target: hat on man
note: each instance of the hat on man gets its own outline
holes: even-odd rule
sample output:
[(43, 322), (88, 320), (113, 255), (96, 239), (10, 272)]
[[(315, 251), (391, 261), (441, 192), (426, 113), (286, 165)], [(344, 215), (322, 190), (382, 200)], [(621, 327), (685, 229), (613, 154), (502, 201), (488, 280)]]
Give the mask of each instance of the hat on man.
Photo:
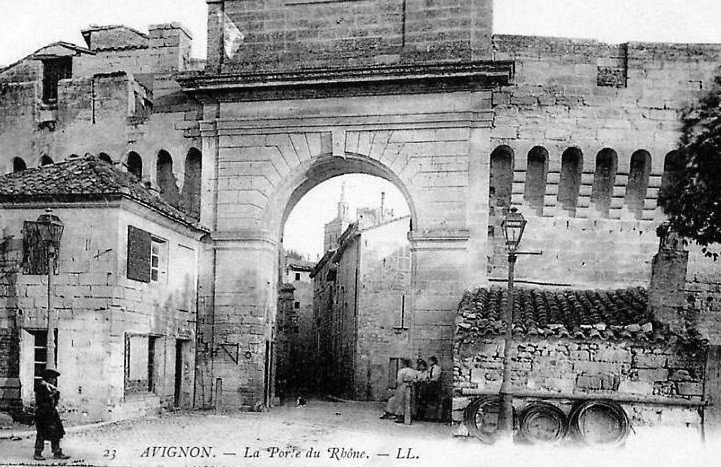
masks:
[(61, 375), (60, 374), (59, 372), (53, 369), (47, 369), (43, 370), (41, 375), (43, 379), (50, 378), (56, 378)]

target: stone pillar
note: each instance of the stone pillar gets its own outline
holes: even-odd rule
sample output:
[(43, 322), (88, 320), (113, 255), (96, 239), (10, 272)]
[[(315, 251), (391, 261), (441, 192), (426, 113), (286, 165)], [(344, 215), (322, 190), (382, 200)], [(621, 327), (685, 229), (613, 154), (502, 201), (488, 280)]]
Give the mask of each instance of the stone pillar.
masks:
[(213, 359), (214, 377), (223, 380), (222, 405), (227, 410), (250, 409), (263, 402), (265, 374), (265, 343), (272, 338), (271, 325), (277, 298), (277, 240), (263, 231), (247, 231), (221, 232), (214, 234), (216, 253), (214, 311), (214, 340)]
[(685, 249), (683, 239), (677, 234), (671, 230), (668, 223), (663, 223), (657, 230), (657, 234), (660, 238), (659, 250), (652, 260), (652, 275), (649, 290), (648, 306), (653, 320), (656, 324), (668, 329), (675, 334), (685, 334), (685, 288), (688, 260), (688, 253)]
[(224, 0), (206, 0), (208, 7), (207, 38), (207, 54), (206, 69), (212, 73), (220, 73), (224, 56), (224, 27), (223, 23), (224, 11)]
[(469, 271), (465, 288), (470, 289), (487, 285), (487, 270), (489, 209), (490, 153), (491, 155), (489, 128), (472, 128), (470, 136), (469, 175), (469, 181), (467, 205), (467, 223), (470, 237), (467, 248)]
[(468, 232), (464, 230), (452, 231), (413, 231), (409, 233), (413, 258), (413, 280), (412, 287), (413, 297), (411, 321), (410, 357), (415, 357), (418, 353), (426, 359), (432, 355), (437, 356), (443, 370), (443, 378), (444, 404), (449, 403), (453, 379), (453, 341), (456, 311), (466, 283), (469, 269), (468, 250)]
[(150, 25), (149, 30), (150, 44), (152, 49), (151, 53), (154, 63), (154, 71), (157, 73), (170, 73), (180, 71), (184, 71), (190, 59), (190, 55), (192, 40), (192, 35), (186, 28), (179, 23), (173, 21), (173, 23)]

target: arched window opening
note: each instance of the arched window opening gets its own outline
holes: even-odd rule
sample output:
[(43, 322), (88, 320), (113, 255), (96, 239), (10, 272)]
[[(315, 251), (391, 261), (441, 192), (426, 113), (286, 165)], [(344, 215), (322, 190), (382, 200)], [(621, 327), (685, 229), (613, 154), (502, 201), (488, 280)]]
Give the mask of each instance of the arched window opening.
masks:
[(53, 159), (46, 155), (43, 155), (40, 159), (40, 165), (43, 166), (49, 165), (53, 164)]
[(580, 188), (583, 165), (583, 155), (580, 149), (576, 148), (567, 148), (562, 155), (558, 195), (557, 199), (563, 209), (569, 212), (571, 216), (575, 216)]
[(544, 147), (536, 146), (528, 153), (525, 185), (524, 190), (524, 201), (528, 203), (531, 207), (535, 209), (538, 215), (542, 215), (546, 188), (548, 164), (548, 152)]
[(617, 154), (613, 149), (605, 148), (598, 153), (596, 160), (596, 166), (591, 196), (591, 200), (595, 205), (599, 213), (604, 217), (609, 217), (611, 203), (617, 168)]
[(651, 168), (651, 156), (646, 150), (640, 150), (633, 153), (630, 163), (628, 183), (626, 191), (625, 204), (638, 220), (642, 217)]
[(134, 152), (129, 152), (127, 159), (127, 169), (129, 173), (130, 173), (139, 179), (142, 179), (143, 173), (143, 163), (142, 159), (138, 153)]
[(27, 169), (27, 166), (25, 162), (22, 158), (16, 157), (13, 160), (13, 173), (16, 173), (21, 172)]
[(200, 218), (201, 181), (202, 163), (202, 154), (197, 148), (191, 148), (186, 156), (185, 165), (185, 172), (183, 188), (183, 203), (188, 213), (195, 218)]
[(512, 186), (513, 180), (514, 154), (512, 149), (507, 146), (500, 146), (492, 152), (490, 159), (490, 177), (489, 200), (492, 215), (497, 207), (501, 211), (496, 214), (502, 215), (507, 211), (511, 203)]
[(162, 149), (158, 154), (156, 169), (156, 181), (159, 188), (164, 199), (174, 206), (178, 206), (179, 196), (179, 192), (173, 170), (173, 162), (172, 158), (168, 152)]
[(671, 151), (665, 156), (663, 173), (659, 192), (658, 205), (664, 208), (669, 195), (668, 190), (677, 184), (682, 174), (685, 164), (679, 152), (677, 151)]
[(112, 164), (113, 162), (111, 158), (107, 153), (102, 152), (98, 154), (98, 159), (109, 164)]

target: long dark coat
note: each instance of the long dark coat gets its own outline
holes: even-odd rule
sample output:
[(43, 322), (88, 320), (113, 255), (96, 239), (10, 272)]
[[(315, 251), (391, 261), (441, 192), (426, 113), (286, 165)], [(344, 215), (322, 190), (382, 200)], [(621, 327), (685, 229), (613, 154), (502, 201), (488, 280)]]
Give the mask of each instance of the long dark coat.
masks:
[(42, 382), (39, 382), (35, 389), (36, 400), (35, 419), (37, 434), (45, 440), (59, 440), (64, 436), (65, 432), (63, 425), (56, 408), (60, 395), (59, 391), (52, 389)]

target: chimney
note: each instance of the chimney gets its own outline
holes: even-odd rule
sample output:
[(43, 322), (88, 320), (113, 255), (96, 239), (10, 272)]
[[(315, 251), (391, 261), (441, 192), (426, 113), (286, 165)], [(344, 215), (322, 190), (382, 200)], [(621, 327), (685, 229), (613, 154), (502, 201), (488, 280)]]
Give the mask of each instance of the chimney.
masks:
[(660, 225), (657, 230), (657, 234), (660, 238), (659, 249), (652, 262), (652, 272), (648, 303), (649, 311), (655, 324), (676, 334), (681, 335), (686, 334), (685, 297), (685, 289), (688, 260), (688, 253), (685, 249), (685, 240), (670, 228), (670, 224), (667, 222)]

